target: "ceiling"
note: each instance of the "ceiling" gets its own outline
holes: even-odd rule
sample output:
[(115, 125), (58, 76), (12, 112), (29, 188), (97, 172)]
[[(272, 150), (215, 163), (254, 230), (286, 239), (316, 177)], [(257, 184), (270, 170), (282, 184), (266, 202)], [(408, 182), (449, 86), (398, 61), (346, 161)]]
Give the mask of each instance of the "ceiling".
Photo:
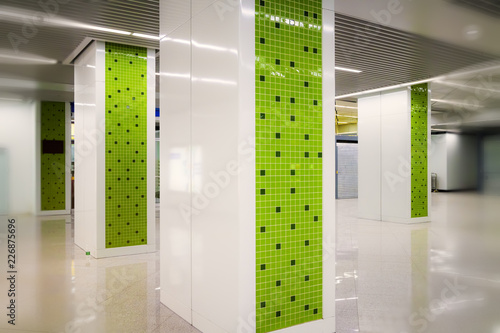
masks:
[(336, 95), (339, 96), (372, 89), (428, 79), (471, 66), (494, 60), (498, 57), (474, 51), (469, 50), (378, 24), (365, 21), (337, 13), (336, 18), (336, 66), (345, 67), (363, 71), (357, 74), (348, 72), (336, 71)]
[[(0, 0), (0, 31), (7, 32), (0, 34), (0, 98), (45, 99), (67, 101), (73, 100), (73, 66), (62, 64), (72, 59), (72, 54), (86, 38), (118, 42), (158, 49), (158, 40), (146, 37), (159, 35), (159, 0), (79, 0), (63, 1), (55, 7), (42, 7), (39, 3), (56, 3), (56, 1), (21, 0)], [(362, 71), (355, 73), (338, 70), (336, 74), (337, 96), (436, 77), (466, 68), (477, 68), (498, 58), (480, 44), (449, 43), (436, 32), (436, 39), (430, 37), (419, 27), (398, 26), (396, 17), (393, 24), (381, 24), (365, 15), (380, 1), (373, 1), (372, 6), (353, 6), (359, 0), (336, 0), (336, 65)], [(433, 84), (432, 89), (437, 99), (460, 99), (465, 88), (456, 84), (477, 85), (482, 83), (466, 76), (457, 76)], [(492, 15), (477, 14), (477, 8), (470, 9), (470, 0), (434, 0), (434, 4), (466, 8), (475, 17), (488, 17)], [(454, 112), (453, 105), (435, 102), (433, 108), (437, 111)], [(30, 61), (34, 58), (49, 62), (55, 60), (58, 64), (44, 65)], [(106, 29), (146, 35), (139, 37), (110, 32)], [(487, 108), (496, 107), (498, 101), (492, 96), (488, 103), (482, 100), (482, 104), (492, 103)], [(355, 102), (355, 98), (347, 98), (337, 104)], [(343, 113), (349, 116), (352, 109), (343, 109)], [(461, 6), (456, 6), (453, 2), (461, 2)], [(482, 1), (495, 5), (494, 1)], [(340, 122), (348, 122), (348, 116)]]

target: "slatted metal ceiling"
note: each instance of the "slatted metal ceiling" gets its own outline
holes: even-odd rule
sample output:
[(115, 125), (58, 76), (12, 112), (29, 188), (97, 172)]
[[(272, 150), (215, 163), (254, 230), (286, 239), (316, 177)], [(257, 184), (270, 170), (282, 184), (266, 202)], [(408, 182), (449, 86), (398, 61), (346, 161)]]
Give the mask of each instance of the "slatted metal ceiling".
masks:
[(500, 1), (496, 0), (449, 0), (454, 3), (465, 6), (470, 9), (478, 10), (485, 13), (496, 16), (496, 17), (500, 17)]
[(495, 59), (495, 57), (471, 51), (409, 33), (339, 14), (336, 14), (336, 65), (364, 71), (358, 74), (337, 71), (336, 76), (337, 86), (337, 95), (341, 95), (398, 84), (417, 81), (442, 75), (466, 67)]
[[(157, 36), (159, 32), (159, 0), (129, 0), (125, 1), (119, 0), (110, 1), (92, 0), (73, 0), (65, 4), (59, 4), (55, 11), (53, 7), (49, 10), (54, 11), (56, 16), (87, 24), (114, 29)], [(73, 28), (38, 26), (38, 30), (34, 37), (30, 38), (28, 44), (20, 44), (20, 50), (27, 52), (62, 61), (88, 36), (92, 38), (132, 44), (153, 48), (158, 48), (158, 41), (136, 37), (98, 31)], [(0, 5), (33, 13), (46, 13), (37, 0), (1, 0)], [(0, 25), (0, 31), (5, 32), (0, 35), (0, 48), (11, 50), (12, 46), (7, 36), (10, 31), (22, 37), (23, 22), (15, 23), (3, 21)]]
[[(360, 74), (337, 71), (337, 96), (401, 83), (421, 80), (447, 73), (465, 67), (493, 59), (495, 57), (466, 50), (408, 33), (340, 14), (336, 14), (336, 61), (338, 66), (362, 70)], [(65, 4), (60, 4), (56, 12), (56, 16), (84, 23), (108, 28), (159, 36), (159, 0), (73, 0)], [(29, 43), (19, 46), (22, 51), (62, 61), (87, 37), (149, 47), (157, 49), (159, 41), (92, 30), (44, 26), (40, 26), (34, 37), (29, 39)], [(0, 12), (0, 31), (7, 32), (0, 34), (0, 49), (8, 49), (13, 47), (7, 37), (9, 31), (21, 35), (22, 23), (2, 20)], [(38, 0), (1, 0), (0, 5), (36, 13), (43, 12)], [(57, 75), (53, 75), (52, 82), (57, 82)]]

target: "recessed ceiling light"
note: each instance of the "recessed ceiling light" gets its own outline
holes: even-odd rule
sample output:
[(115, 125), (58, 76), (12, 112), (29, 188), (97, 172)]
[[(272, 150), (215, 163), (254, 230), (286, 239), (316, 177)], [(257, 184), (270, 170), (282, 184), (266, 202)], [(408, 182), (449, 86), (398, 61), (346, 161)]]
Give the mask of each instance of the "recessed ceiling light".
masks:
[(339, 105), (334, 105), (337, 107), (351, 109), (358, 109), (358, 107), (349, 106)]
[(46, 58), (34, 56), (33, 57), (21, 56), (13, 54), (8, 54), (0, 53), (0, 58), (6, 59), (10, 60), (9, 63), (26, 63), (47, 64), (57, 64), (57, 60), (55, 59)]
[(436, 99), (431, 99), (431, 102), (435, 102), (439, 103), (455, 105), (472, 107), (476, 108), (478, 107), (482, 107), (479, 105), (471, 104), (455, 101), (446, 100)]
[(22, 99), (12, 98), (8, 98), (0, 97), (0, 100), (11, 101), (22, 101)]
[(98, 26), (91, 25), (87, 25), (86, 28), (93, 30), (108, 32), (119, 34), (127, 35), (131, 35), (131, 32), (124, 31), (120, 30), (107, 28)]
[(363, 71), (359, 70), (353, 69), (342, 67), (337, 67), (336, 65), (335, 69), (337, 70), (356, 73), (360, 73)]
[(159, 40), (163, 37), (150, 35), (138, 33), (132, 33), (132, 36), (143, 38), (150, 39)]

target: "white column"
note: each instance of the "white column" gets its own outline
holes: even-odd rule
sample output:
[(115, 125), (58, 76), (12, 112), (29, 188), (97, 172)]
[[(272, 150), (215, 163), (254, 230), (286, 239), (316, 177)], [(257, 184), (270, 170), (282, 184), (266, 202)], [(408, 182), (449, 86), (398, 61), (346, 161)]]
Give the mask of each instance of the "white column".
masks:
[[(147, 177), (145, 181), (147, 188), (147, 244), (141, 245), (114, 247), (108, 247), (106, 240), (106, 229), (111, 221), (106, 218), (106, 202), (108, 198), (106, 184), (106, 173), (109, 168), (106, 164), (106, 153), (115, 148), (106, 146), (106, 137), (109, 133), (106, 129), (106, 115), (109, 111), (106, 106), (106, 76), (109, 69), (106, 65), (106, 42), (94, 41), (74, 60), (75, 68), (75, 243), (85, 251), (90, 253), (93, 257), (98, 258), (152, 252), (156, 251), (155, 240), (155, 50), (147, 49), (147, 73), (145, 77), (147, 83), (147, 120), (147, 136), (141, 140), (147, 141)], [(133, 230), (125, 230), (133, 233)]]
[[(203, 332), (256, 332), (256, 245), (255, 88), (255, 1), (185, 1), (161, 0), (160, 5), (161, 39), (161, 171), (160, 220), (161, 302)], [(324, 319), (284, 330), (282, 332), (333, 332), (335, 328), (335, 159), (334, 97), (335, 93), (334, 56), (334, 24), (333, 1), (325, 1), (323, 13), (324, 41), (323, 47), (324, 141), (323, 152), (324, 184), (323, 231), (324, 241), (327, 246), (323, 267), (324, 279)]]
[[(412, 125), (412, 87), (404, 87), (363, 96), (358, 99), (359, 125), (359, 217), (368, 219), (404, 223), (430, 222), (430, 167), (426, 168), (428, 175), (427, 201), (429, 216), (419, 217), (412, 217), (412, 193), (415, 185), (412, 181), (412, 155)], [(428, 120), (425, 134), (430, 133), (430, 109), (426, 115)], [(430, 135), (427, 135), (428, 139), (427, 146), (430, 147)]]
[(39, 103), (35, 101), (24, 102), (16, 99), (0, 99), (0, 215), (7, 214), (36, 214), (36, 166), (37, 118), (37, 110)]

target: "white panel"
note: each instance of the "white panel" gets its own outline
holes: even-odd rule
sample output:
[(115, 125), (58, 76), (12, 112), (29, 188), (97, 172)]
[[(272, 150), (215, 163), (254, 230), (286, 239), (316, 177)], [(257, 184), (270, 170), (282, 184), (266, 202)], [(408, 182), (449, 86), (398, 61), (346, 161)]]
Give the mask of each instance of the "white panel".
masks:
[(239, 74), (239, 143), (242, 143), (239, 150), (240, 174), (238, 179), (239, 223), (239, 277), (239, 305), (238, 326), (244, 318), (247, 322), (255, 316), (256, 286), (256, 234), (255, 230), (256, 220), (256, 207), (255, 186), (256, 182), (255, 161), (255, 41), (255, 1), (243, 1), (240, 14), (239, 39), (239, 59), (240, 63)]
[(447, 141), (446, 134), (437, 134), (431, 136), (431, 148), (429, 151), (429, 167), (431, 173), (436, 173), (438, 181), (437, 184), (437, 188), (443, 190), (447, 190)]
[[(238, 269), (239, 248), (238, 207), (238, 176), (230, 171), (231, 165), (238, 164), (240, 160), (238, 149), (239, 144), (238, 113), (239, 102), (238, 93), (238, 81), (239, 61), (238, 57), (239, 39), (239, 12), (235, 10), (225, 14), (224, 20), (220, 20), (214, 8), (207, 8), (193, 18), (192, 25), (192, 118), (193, 172), (193, 208), (197, 213), (192, 218), (193, 266), (192, 276), (193, 280), (193, 311), (220, 327), (221, 331), (232, 332), (237, 325), (238, 311)], [(204, 330), (195, 320), (194, 326)]]
[(469, 135), (463, 135), (451, 133), (446, 134), (447, 152), (447, 186), (446, 190), (469, 190), (478, 188), (477, 187), (478, 151), (477, 150), (478, 144), (477, 137)]
[[(160, 138), (160, 176), (160, 238), (161, 242), (160, 253), (160, 268), (161, 302), (170, 308), (187, 321), (191, 323), (191, 283), (191, 134), (191, 48), (190, 44), (191, 22), (188, 22), (160, 42), (161, 71), (160, 86), (161, 91)], [(164, 22), (165, 8), (162, 4), (161, 18)]]
[(106, 144), (105, 140), (106, 130), (106, 111), (105, 106), (106, 84), (105, 77), (106, 59), (105, 42), (97, 41), (96, 43), (96, 93), (95, 97), (96, 103), (94, 115), (95, 119), (93, 120), (92, 127), (88, 127), (90, 131), (97, 129), (96, 133), (100, 133), (104, 134), (102, 137), (98, 134), (95, 140), (96, 159), (94, 168), (96, 169), (96, 186), (93, 198), (96, 202), (96, 214), (97, 232), (95, 236), (97, 237), (97, 250), (100, 252), (106, 249), (105, 241), (106, 217), (105, 211), (106, 203), (105, 187), (106, 181), (105, 171), (106, 169)]
[[(334, 12), (329, 10), (323, 10), (323, 71), (324, 75), (323, 80), (323, 118), (323, 316), (324, 320), (317, 323), (323, 330), (311, 329), (310, 327), (309, 331), (326, 332), (333, 332), (335, 329), (335, 295), (336, 275), (335, 266), (336, 262), (335, 251), (336, 247), (335, 226), (335, 187), (335, 98), (335, 60), (334, 31), (335, 19)], [(286, 332), (293, 332), (299, 328), (292, 328)]]
[(147, 252), (156, 252), (156, 200), (155, 196), (156, 178), (156, 49), (148, 49), (147, 52), (148, 56), (147, 67), (147, 137), (147, 199), (147, 230), (148, 248)]
[[(208, 13), (209, 16), (216, 17), (219, 21), (224, 21), (227, 13), (237, 13), (239, 10), (240, 1), (230, 0), (191, 0), (192, 10), (191, 17), (195, 17), (203, 11), (210, 11), (213, 13)], [(204, 15), (208, 15), (205, 12)], [(213, 16), (214, 13), (217, 16)]]
[(359, 217), (367, 219), (381, 220), (381, 127), (381, 99), (379, 94), (374, 96), (361, 98), (358, 101), (358, 136), (359, 144), (358, 173), (358, 195)]
[[(96, 134), (95, 130), (96, 90), (96, 46), (93, 42), (79, 57), (75, 62), (75, 110), (74, 114), (75, 120), (75, 213), (75, 244), (94, 255), (97, 249), (96, 235), (97, 231), (96, 214), (96, 203), (95, 199), (97, 183), (96, 176)], [(104, 141), (104, 129), (101, 134)]]
[(411, 120), (409, 90), (405, 88), (403, 90), (389, 93), (383, 93), (381, 96), (381, 131), (382, 135), (381, 156), (381, 169), (382, 209), (382, 220), (389, 221), (395, 218), (400, 219), (411, 218), (411, 127), (410, 129)]
[(177, 29), (182, 25), (186, 23), (190, 20), (191, 14), (191, 0), (160, 0), (160, 11), (161, 15), (160, 24), (160, 36), (167, 36)]
[(500, 135), (490, 136), (484, 138), (483, 148), (484, 152), (483, 160), (484, 166), (484, 192), (489, 195), (500, 195)]
[(5, 173), (0, 176), (0, 197), (6, 199), (3, 203), (5, 209), (11, 214), (35, 214), (35, 209), (36, 183), (35, 179), (36, 173), (36, 155), (35, 151), (36, 141), (36, 112), (38, 102), (24, 102), (18, 101), (0, 100), (0, 153), (1, 157), (0, 166)]

